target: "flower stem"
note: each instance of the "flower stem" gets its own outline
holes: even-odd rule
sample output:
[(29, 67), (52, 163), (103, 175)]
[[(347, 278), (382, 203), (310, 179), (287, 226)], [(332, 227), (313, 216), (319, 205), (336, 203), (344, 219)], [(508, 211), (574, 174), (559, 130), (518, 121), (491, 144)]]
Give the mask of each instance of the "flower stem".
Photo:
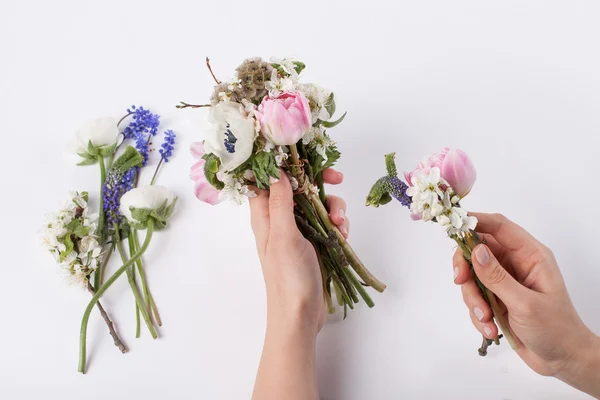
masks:
[[(97, 232), (99, 232), (100, 242), (102, 244), (104, 244), (105, 240), (104, 230), (105, 220), (104, 206), (103, 189), (106, 177), (106, 170), (104, 162), (104, 156), (99, 155), (97, 156), (100, 168), (100, 181), (99, 204), (99, 216)], [(102, 284), (101, 280), (102, 272), (102, 265), (100, 265), (100, 268), (97, 268), (94, 274), (94, 288), (97, 290), (100, 286)]]
[[(500, 330), (508, 342), (512, 349), (516, 351), (519, 347), (514, 337), (514, 335), (507, 321), (494, 293), (487, 288), (478, 278), (473, 268), (472, 259), (472, 252), (476, 246), (480, 243), (479, 237), (476, 232), (472, 232), (467, 234), (464, 239), (454, 238), (458, 245), (463, 251), (463, 257), (468, 261), (477, 284), (484, 298), (489, 305), (499, 326)], [(497, 337), (493, 340), (498, 344), (500, 338)]]
[(310, 194), (310, 199), (316, 211), (327, 230), (334, 232), (345, 255), (352, 267), (368, 286), (372, 287), (379, 292), (383, 292), (387, 286), (384, 283), (380, 281), (365, 267), (352, 248), (341, 233), (335, 224), (331, 221), (327, 210), (317, 195), (313, 193)]
[[(147, 309), (150, 314), (150, 318), (152, 321), (152, 313), (154, 313), (154, 317), (158, 326), (162, 326), (162, 322), (155, 303), (152, 295), (148, 287), (144, 269), (143, 270), (143, 265), (142, 258), (139, 258), (136, 263), (141, 278), (144, 295)], [(133, 235), (133, 241), (135, 252), (139, 248), (139, 244), (138, 231), (134, 228)]]
[(150, 185), (152, 185), (154, 184), (157, 177), (158, 172), (164, 160), (162, 157), (158, 164), (156, 168), (150, 183)]
[[(135, 298), (136, 304), (138, 306), (144, 320), (153, 339), (157, 339), (158, 336), (154, 326), (149, 316), (148, 311), (144, 305), (144, 301), (139, 291), (132, 271), (136, 264), (132, 264), (132, 265), (127, 271), (128, 280)], [(121, 242), (120, 237), (118, 231), (118, 227), (115, 223), (115, 234), (117, 243), (117, 247), (121, 256), (121, 258), (124, 263), (127, 262), (127, 257)]]
[(86, 364), (86, 339), (87, 327), (91, 311), (102, 295), (118, 278), (121, 275), (139, 258), (140, 258), (147, 249), (152, 238), (154, 226), (154, 220), (150, 218), (147, 225), (147, 233), (144, 242), (138, 251), (113, 274), (96, 292), (86, 309), (83, 316), (80, 331), (80, 350), (78, 371), (85, 374)]
[[(127, 352), (127, 349), (114, 328), (114, 325), (99, 300), (96, 305), (103, 319), (107, 325), (111, 336), (113, 339), (115, 345), (123, 354)], [(92, 295), (96, 294), (92, 285), (88, 280), (87, 285), (88, 290)]]

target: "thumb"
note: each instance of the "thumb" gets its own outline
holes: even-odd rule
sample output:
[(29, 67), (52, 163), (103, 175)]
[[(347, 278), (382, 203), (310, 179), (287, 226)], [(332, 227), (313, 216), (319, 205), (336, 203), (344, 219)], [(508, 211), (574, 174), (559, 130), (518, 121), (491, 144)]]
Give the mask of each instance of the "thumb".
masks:
[(280, 170), (280, 179), (271, 178), (269, 198), (270, 232), (271, 235), (283, 235), (297, 230), (294, 214), (293, 192), (291, 185), (287, 176), (284, 172)]
[(472, 252), (472, 260), (475, 272), (480, 281), (490, 290), (502, 300), (509, 308), (521, 301), (527, 294), (527, 289), (513, 278), (513, 276), (504, 268), (486, 245), (480, 243)]

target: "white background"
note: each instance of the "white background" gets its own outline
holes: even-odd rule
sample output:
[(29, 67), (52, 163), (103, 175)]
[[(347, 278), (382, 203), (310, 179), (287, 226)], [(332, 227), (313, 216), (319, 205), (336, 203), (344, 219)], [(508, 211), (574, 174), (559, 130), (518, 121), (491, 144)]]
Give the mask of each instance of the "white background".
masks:
[[(600, 334), (598, 247), (598, 154), (600, 126), (599, 4), (593, 1), (270, 1), (2, 1), (0, 8), (0, 110), (3, 129), (1, 154), (2, 274), (0, 281), (0, 398), (6, 399), (249, 399), (265, 333), (265, 295), (246, 206), (211, 207), (196, 200), (188, 176), (190, 142), (200, 140), (205, 110), (175, 110), (177, 101), (206, 102), (213, 83), (204, 66), (204, 57), (211, 56), (216, 74), (226, 80), (245, 56), (294, 56), (308, 64), (304, 78), (336, 91), (339, 109), (348, 111), (347, 121), (331, 132), (344, 155), (337, 167), (345, 173), (345, 184), (331, 191), (346, 198), (352, 223), (351, 242), (368, 267), (390, 287), (383, 295), (373, 294), (377, 305), (372, 311), (361, 305), (344, 321), (330, 320), (318, 338), (318, 373), (322, 399), (587, 399), (558, 381), (533, 374), (506, 345), (492, 348), (487, 359), (476, 355), (481, 336), (473, 329), (458, 288), (452, 282), (452, 243), (436, 226), (413, 222), (397, 202), (377, 210), (363, 206), (370, 185), (384, 173), (383, 154), (395, 150), (400, 169), (412, 168), (420, 157), (443, 146), (462, 148), (470, 154), (478, 169), (479, 181), (465, 204), (469, 209), (503, 213), (523, 225), (555, 251), (574, 302), (586, 324)], [(159, 340), (153, 342), (143, 328), (141, 339), (134, 339), (134, 301), (123, 278), (102, 298), (131, 352), (122, 356), (114, 347), (96, 311), (89, 326), (88, 375), (76, 373), (79, 325), (89, 294), (64, 284), (35, 236), (46, 213), (62, 205), (71, 188), (98, 194), (98, 167), (75, 167), (64, 152), (78, 124), (86, 118), (105, 115), (120, 117), (130, 104), (143, 104), (162, 115), (162, 127), (175, 129), (179, 136), (175, 159), (163, 169), (159, 182), (172, 188), (181, 199), (169, 229), (156, 235), (146, 258), (150, 283), (164, 320)]]

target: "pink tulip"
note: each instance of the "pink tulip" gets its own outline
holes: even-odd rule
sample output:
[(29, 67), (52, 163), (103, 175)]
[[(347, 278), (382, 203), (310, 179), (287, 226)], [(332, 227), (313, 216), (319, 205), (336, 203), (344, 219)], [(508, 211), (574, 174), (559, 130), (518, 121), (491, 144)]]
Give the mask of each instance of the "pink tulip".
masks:
[(452, 150), (448, 148), (442, 148), (441, 150), (422, 160), (412, 172), (405, 172), (405, 178), (408, 184), (412, 186), (412, 177), (415, 172), (419, 170), (427, 174), (434, 167), (440, 168), (441, 177), (452, 187), (456, 195), (462, 198), (468, 194), (473, 186), (476, 179), (476, 170), (469, 156), (463, 150)]
[(265, 97), (255, 113), (257, 119), (261, 125), (261, 133), (276, 145), (291, 145), (296, 143), (310, 130), (312, 121), (310, 108), (307, 98), (300, 92), (285, 92), (277, 97), (273, 98), (269, 96)]
[(194, 189), (196, 197), (200, 200), (212, 205), (215, 205), (219, 203), (219, 197), (220, 191), (213, 187), (206, 178), (204, 172), (204, 168), (205, 160), (201, 158), (205, 154), (203, 142), (193, 142), (190, 148), (191, 155), (198, 160), (191, 168), (190, 177), (195, 183)]

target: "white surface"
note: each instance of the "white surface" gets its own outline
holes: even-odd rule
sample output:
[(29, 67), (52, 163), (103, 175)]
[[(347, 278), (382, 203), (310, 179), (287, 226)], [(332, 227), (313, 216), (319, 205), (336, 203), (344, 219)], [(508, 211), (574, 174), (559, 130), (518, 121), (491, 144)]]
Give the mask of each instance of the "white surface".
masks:
[[(1, 232), (3, 274), (0, 283), (0, 398), (121, 399), (249, 399), (262, 344), (265, 318), (263, 283), (249, 225), (247, 207), (207, 206), (196, 201), (187, 173), (192, 161), (186, 147), (199, 138), (204, 111), (174, 109), (177, 101), (205, 102), (212, 82), (204, 66), (204, 56), (211, 56), (216, 73), (225, 80), (246, 56), (294, 55), (308, 65), (305, 78), (335, 90), (339, 109), (348, 111), (347, 120), (332, 132), (344, 154), (338, 166), (345, 174), (345, 183), (333, 191), (347, 198), (352, 226), (351, 242), (370, 269), (390, 286), (384, 295), (375, 295), (376, 309), (357, 308), (345, 322), (328, 322), (319, 338), (319, 378), (322, 397), (328, 400), (403, 399), (587, 399), (558, 381), (531, 373), (505, 344), (483, 359), (475, 353), (481, 338), (472, 327), (458, 289), (452, 284), (452, 244), (437, 227), (413, 222), (397, 203), (376, 210), (364, 208), (364, 199), (372, 183), (384, 173), (383, 154), (395, 150), (400, 167), (411, 168), (421, 156), (444, 145), (466, 149), (477, 165), (480, 178), (466, 204), (472, 210), (499, 211), (519, 222), (555, 250), (574, 302), (586, 322), (600, 334), (597, 247), (598, 150), (600, 143), (600, 73), (598, 3), (593, 1), (416, 2), (371, 0), (367, 2), (155, 1), (2, 1), (0, 8), (0, 105), (4, 147), (1, 156), (3, 228)], [(159, 178), (179, 195), (180, 202), (170, 230), (157, 234), (147, 257), (149, 280), (164, 319), (160, 340), (153, 342), (143, 329), (141, 339), (134, 339), (134, 301), (123, 278), (103, 298), (130, 350), (127, 355), (118, 354), (96, 312), (89, 327), (89, 371), (84, 377), (76, 372), (79, 323), (89, 295), (64, 285), (34, 236), (46, 213), (61, 205), (70, 188), (96, 193), (98, 174), (95, 167), (75, 168), (62, 154), (79, 120), (100, 115), (120, 116), (129, 104), (142, 104), (163, 115), (163, 126), (178, 131), (177, 155)]]

